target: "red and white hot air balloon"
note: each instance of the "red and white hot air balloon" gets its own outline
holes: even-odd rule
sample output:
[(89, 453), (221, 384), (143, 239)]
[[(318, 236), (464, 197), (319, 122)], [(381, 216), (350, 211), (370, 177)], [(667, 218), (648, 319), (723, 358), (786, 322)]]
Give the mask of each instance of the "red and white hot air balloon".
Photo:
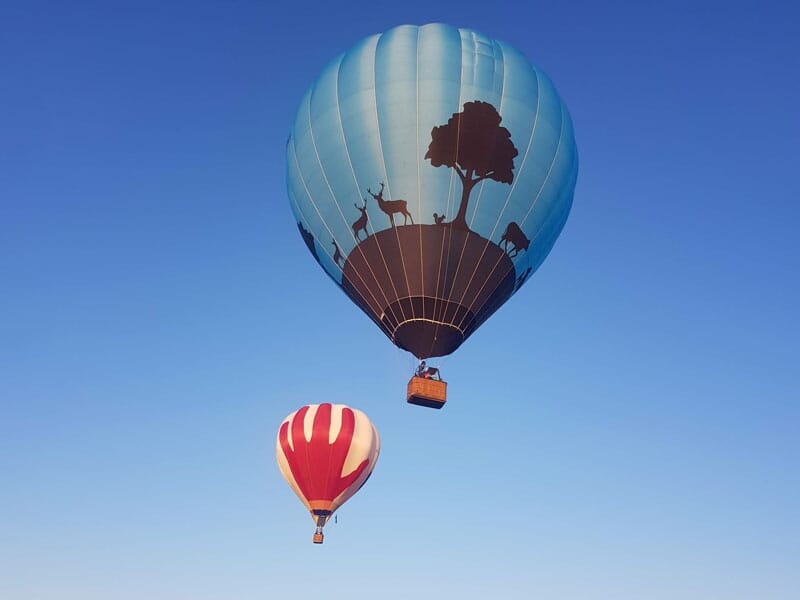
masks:
[(314, 543), (323, 543), (322, 529), (325, 523), (340, 506), (357, 492), (370, 476), (379, 455), (380, 443), (378, 432), (366, 415), (362, 411), (339, 404), (325, 403), (305, 406), (290, 414), (281, 424), (277, 438), (276, 451), (277, 462), (282, 475), (309, 511), (317, 526), (313, 539)]

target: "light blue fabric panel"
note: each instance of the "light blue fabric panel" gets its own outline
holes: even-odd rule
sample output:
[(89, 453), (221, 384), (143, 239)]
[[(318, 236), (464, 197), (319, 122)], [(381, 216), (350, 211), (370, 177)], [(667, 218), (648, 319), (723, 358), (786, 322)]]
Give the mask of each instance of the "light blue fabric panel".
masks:
[[(334, 280), (341, 283), (341, 263), (333, 261), (336, 246), (344, 258), (358, 246), (352, 226), (362, 214), (357, 207), (366, 203), (368, 235), (391, 227), (390, 220), (367, 190), (377, 193), (384, 183), (383, 200), (404, 200), (415, 225), (432, 225), (435, 213), (452, 220), (458, 211), (463, 187), (453, 168), (435, 167), (426, 158), (433, 128), (443, 126), (470, 101), (490, 102), (498, 111), (518, 153), (514, 159), (513, 180), (510, 184), (487, 179), (475, 186), (469, 198), (466, 216), (470, 230), (497, 244), (510, 222), (516, 222), (530, 241), (529, 248), (512, 257), (517, 275), (531, 274), (542, 264), (567, 220), (571, 205), (579, 162), (571, 119), (549, 78), (516, 49), (473, 30), (459, 29), (441, 23), (418, 26), (404, 25), (360, 41), (329, 64), (301, 100), (287, 147), (287, 188), (291, 207), (298, 222), (312, 234), (320, 264)], [(395, 224), (403, 225), (403, 214), (394, 213)]]
[(457, 178), (451, 169), (432, 168), (430, 162), (424, 158), (431, 140), (431, 131), (434, 126), (445, 123), (462, 108), (461, 94), (461, 37), (458, 29), (439, 24), (421, 26), (418, 39), (419, 81), (417, 132), (420, 151), (416, 159), (419, 176), (418, 187), (421, 204), (418, 208), (421, 222), (432, 223), (433, 214), (452, 216), (457, 212), (460, 189)]

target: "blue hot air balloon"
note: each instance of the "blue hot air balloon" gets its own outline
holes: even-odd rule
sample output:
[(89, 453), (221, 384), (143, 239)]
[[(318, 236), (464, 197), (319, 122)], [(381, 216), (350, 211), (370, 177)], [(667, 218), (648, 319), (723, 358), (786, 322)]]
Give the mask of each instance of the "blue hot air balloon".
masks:
[(472, 30), (431, 23), (423, 26), (401, 26), (365, 39), (334, 59), (307, 91), (300, 104), (287, 146), (287, 190), (302, 238), (323, 269), (395, 344), (421, 359), (452, 353), (527, 280), (545, 259), (563, 227), (571, 207), (578, 165), (571, 118), (548, 77), (513, 47)]

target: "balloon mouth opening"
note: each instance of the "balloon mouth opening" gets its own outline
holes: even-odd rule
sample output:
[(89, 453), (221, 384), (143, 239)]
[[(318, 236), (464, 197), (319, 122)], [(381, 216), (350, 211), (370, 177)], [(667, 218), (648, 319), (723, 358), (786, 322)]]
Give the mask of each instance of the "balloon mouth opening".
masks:
[(513, 294), (516, 282), (515, 267), (505, 248), (471, 231), (448, 226), (423, 224), (419, 225), (402, 225), (375, 232), (359, 242), (355, 249), (348, 254), (342, 270), (342, 289), (381, 329), (397, 346), (410, 352), (420, 359), (448, 355), (454, 351), (492, 314)]
[[(309, 511), (316, 526), (317, 533), (321, 534), (325, 524), (329, 519), (333, 512), (330, 508), (332, 502), (326, 501), (312, 501), (310, 504), (310, 509)], [(325, 508), (318, 508), (322, 506)]]
[[(394, 329), (393, 341), (397, 346), (412, 353), (419, 359), (448, 355), (456, 350), (464, 342), (465, 338), (463, 329), (453, 324), (454, 319), (448, 322), (422, 318), (412, 318), (401, 321), (389, 329)], [(456, 312), (464, 313), (466, 323), (474, 322), (474, 315), (465, 307), (458, 305), (454, 305)], [(383, 321), (388, 325), (386, 316)]]

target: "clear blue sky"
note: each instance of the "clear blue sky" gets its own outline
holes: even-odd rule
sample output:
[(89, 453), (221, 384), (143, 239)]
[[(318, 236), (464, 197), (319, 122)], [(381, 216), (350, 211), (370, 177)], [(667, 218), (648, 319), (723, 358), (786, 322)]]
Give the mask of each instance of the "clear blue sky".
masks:
[[(391, 8), (375, 2), (16, 2), (0, 8), (0, 511), (0, 597), (16, 600), (198, 600), (276, 598), (480, 598), (587, 600), (794, 600), (800, 587), (800, 412), (798, 386), (800, 79), (799, 13), (793, 2), (438, 2), (410, 0)], [(450, 401), (441, 413), (404, 404), (404, 388), (413, 363), (337, 290), (310, 257), (297, 232), (286, 196), (284, 147), (297, 102), (330, 58), (361, 38), (399, 24), (437, 21), (475, 28), (518, 47), (550, 75), (572, 112), (581, 161), (573, 211), (553, 252), (532, 281), (441, 367), (450, 384)], [(382, 454), (372, 478), (328, 528), (324, 546), (311, 545), (312, 522), (276, 470), (273, 441), (281, 419), (304, 403), (341, 401), (366, 411), (382, 434)]]

